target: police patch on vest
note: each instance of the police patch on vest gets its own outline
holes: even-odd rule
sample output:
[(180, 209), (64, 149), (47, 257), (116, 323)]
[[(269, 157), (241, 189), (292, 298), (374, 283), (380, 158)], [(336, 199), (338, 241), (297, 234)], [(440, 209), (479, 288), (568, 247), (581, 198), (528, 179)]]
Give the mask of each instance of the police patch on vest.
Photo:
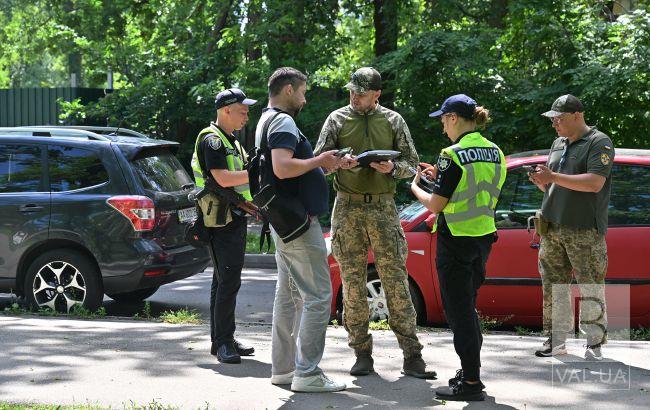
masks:
[(610, 163), (610, 158), (608, 154), (604, 153), (602, 153), (600, 157), (601, 163), (606, 166)]
[(446, 171), (449, 167), (450, 166), (452, 161), (451, 158), (450, 158), (445, 155), (441, 154), (438, 159), (437, 166), (439, 171)]
[(471, 148), (463, 149), (455, 151), (462, 166), (469, 163), (480, 162), (499, 163), (501, 162), (500, 155), (498, 148), (485, 148), (473, 147)]
[(222, 145), (222, 142), (220, 138), (216, 137), (212, 137), (208, 139), (208, 144), (211, 149), (215, 150), (215, 151), (220, 149)]

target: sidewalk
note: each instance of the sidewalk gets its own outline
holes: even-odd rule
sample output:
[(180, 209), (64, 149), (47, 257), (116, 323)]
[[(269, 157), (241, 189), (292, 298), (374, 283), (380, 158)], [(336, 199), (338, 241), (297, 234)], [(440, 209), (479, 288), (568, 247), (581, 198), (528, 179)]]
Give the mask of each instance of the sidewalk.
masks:
[[(345, 329), (329, 327), (322, 367), (329, 376), (348, 383), (348, 391), (328, 394), (298, 394), (270, 384), (270, 327), (238, 324), (238, 337), (256, 346), (256, 356), (243, 359), (242, 365), (222, 365), (209, 354), (209, 331), (206, 325), (184, 326), (128, 320), (79, 320), (0, 315), (0, 402), (32, 402), (54, 404), (93, 404), (115, 408), (152, 403), (190, 409), (203, 408), (303, 409), (348, 408), (425, 408), (444, 404), (434, 399), (433, 390), (453, 375), (459, 364), (448, 332), (421, 333), (424, 358), (438, 372), (439, 380), (427, 381), (401, 376), (402, 357), (393, 334), (388, 331), (374, 331), (376, 375), (356, 378), (346, 373), (355, 360), (347, 345)], [(650, 398), (650, 342), (610, 342), (603, 351), (608, 359), (603, 363), (588, 364), (581, 361), (579, 356), (569, 355), (560, 360), (535, 358), (531, 353), (542, 342), (542, 338), (507, 335), (487, 335), (483, 347), (483, 380), (487, 387), (487, 401), (473, 404), (446, 402), (446, 408), (515, 408), (526, 409), (546, 407), (573, 408), (647, 408)], [(572, 367), (571, 376), (551, 382), (552, 369), (563, 371)], [(569, 342), (569, 352), (580, 356), (584, 350), (577, 339)], [(604, 384), (607, 377), (615, 384)], [(599, 368), (599, 375), (592, 372)]]

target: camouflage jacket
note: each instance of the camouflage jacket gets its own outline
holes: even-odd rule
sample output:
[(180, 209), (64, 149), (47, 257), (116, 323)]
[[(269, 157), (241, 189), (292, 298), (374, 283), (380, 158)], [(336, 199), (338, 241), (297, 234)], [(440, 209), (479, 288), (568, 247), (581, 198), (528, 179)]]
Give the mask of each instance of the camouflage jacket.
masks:
[(359, 167), (348, 170), (338, 170), (335, 177), (334, 188), (338, 191), (353, 193), (395, 193), (396, 179), (412, 177), (413, 173), (409, 171), (409, 167), (417, 167), (419, 160), (407, 125), (401, 115), (396, 112), (379, 105), (373, 110), (361, 114), (348, 105), (331, 113), (326, 120), (321, 131), (315, 150), (315, 155), (328, 150), (350, 147), (354, 148), (354, 154), (359, 154), (368, 150), (396, 150), (401, 152), (400, 157), (394, 161), (395, 166), (393, 174), (380, 174), (372, 169)]

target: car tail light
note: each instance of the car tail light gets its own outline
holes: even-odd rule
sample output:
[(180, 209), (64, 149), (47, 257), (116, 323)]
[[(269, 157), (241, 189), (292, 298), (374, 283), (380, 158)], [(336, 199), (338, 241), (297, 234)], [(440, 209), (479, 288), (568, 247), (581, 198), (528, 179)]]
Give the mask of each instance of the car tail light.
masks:
[(150, 269), (152, 270), (147, 270), (144, 272), (144, 276), (148, 277), (159, 276), (166, 274), (168, 270), (166, 269)]
[(128, 196), (115, 196), (107, 199), (107, 204), (114, 208), (127, 218), (131, 223), (135, 231), (149, 231), (153, 229), (155, 225), (155, 209), (153, 201), (149, 198), (144, 196)]

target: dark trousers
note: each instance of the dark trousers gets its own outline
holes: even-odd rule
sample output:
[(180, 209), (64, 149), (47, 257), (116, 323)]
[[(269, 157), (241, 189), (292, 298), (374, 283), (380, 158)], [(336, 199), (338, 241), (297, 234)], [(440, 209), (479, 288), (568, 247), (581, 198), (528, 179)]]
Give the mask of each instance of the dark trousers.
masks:
[(210, 312), (211, 340), (219, 346), (225, 343), (234, 341), (236, 298), (241, 285), (241, 273), (244, 262), (247, 229), (246, 218), (234, 215), (232, 222), (223, 227), (211, 228), (211, 239), (210, 243), (213, 266), (213, 275), (210, 299)]
[(453, 341), (456, 352), (460, 358), (465, 380), (475, 381), (480, 379), (480, 352), (483, 340), (480, 328), (478, 316), (475, 308), (476, 304), (477, 291), (485, 279), (485, 266), (495, 238), (493, 234), (480, 237), (455, 237), (448, 233), (439, 233), (437, 237), (436, 264), (445, 314), (450, 327), (453, 333)]

